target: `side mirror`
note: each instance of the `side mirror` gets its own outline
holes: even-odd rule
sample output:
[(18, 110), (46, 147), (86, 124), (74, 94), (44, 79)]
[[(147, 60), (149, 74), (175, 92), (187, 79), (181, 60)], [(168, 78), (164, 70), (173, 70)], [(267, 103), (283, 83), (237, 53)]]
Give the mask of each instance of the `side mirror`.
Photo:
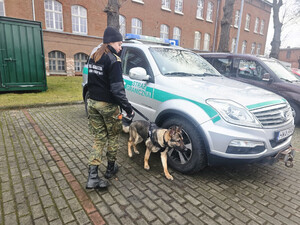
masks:
[(147, 73), (145, 69), (141, 67), (135, 67), (129, 70), (129, 76), (132, 80), (133, 79), (144, 81), (148, 81), (150, 78), (150, 77)]
[(264, 75), (263, 73), (262, 79), (263, 81), (268, 82), (272, 82), (272, 78), (270, 74), (269, 73), (265, 73)]

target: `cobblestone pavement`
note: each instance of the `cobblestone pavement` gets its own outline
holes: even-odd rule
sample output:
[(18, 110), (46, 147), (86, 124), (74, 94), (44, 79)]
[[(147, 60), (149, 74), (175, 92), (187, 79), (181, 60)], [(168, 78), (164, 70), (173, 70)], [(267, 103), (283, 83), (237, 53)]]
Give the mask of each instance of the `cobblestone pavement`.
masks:
[[(98, 192), (84, 189), (87, 178), (87, 163), (88, 153), (92, 146), (92, 139), (88, 132), (87, 121), (84, 111), (84, 105), (63, 106), (18, 110), (0, 111), (0, 225), (25, 224), (113, 224), (212, 224), (300, 224), (300, 162), (296, 153), (294, 168), (287, 168), (281, 162), (274, 165), (250, 165), (207, 168), (197, 174), (191, 176), (183, 175), (170, 169), (171, 173), (174, 177), (174, 181), (169, 181), (164, 177), (159, 155), (152, 154), (149, 161), (150, 171), (144, 171), (143, 166), (143, 154), (135, 155), (130, 159), (127, 155), (127, 135), (123, 134), (121, 140), (121, 149), (118, 156), (118, 162), (121, 166), (116, 179), (109, 180), (111, 184), (107, 191)], [(300, 128), (296, 130), (293, 142), (299, 150)], [(101, 166), (101, 171), (105, 171), (105, 166)]]

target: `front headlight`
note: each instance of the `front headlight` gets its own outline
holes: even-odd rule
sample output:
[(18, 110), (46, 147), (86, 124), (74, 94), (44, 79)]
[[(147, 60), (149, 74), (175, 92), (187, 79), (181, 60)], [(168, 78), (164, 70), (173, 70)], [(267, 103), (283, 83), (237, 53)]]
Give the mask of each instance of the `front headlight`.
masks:
[(260, 123), (254, 115), (248, 111), (248, 109), (239, 104), (235, 102), (230, 100), (214, 99), (208, 99), (206, 102), (216, 110), (221, 116), (224, 120), (230, 123), (238, 125), (245, 126), (260, 128), (262, 127)]

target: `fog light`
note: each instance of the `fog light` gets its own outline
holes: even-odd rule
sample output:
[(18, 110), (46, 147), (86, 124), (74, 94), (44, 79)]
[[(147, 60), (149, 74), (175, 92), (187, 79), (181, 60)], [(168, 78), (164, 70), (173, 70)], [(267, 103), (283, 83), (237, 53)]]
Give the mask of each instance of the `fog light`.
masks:
[(241, 140), (235, 140), (231, 141), (226, 151), (226, 153), (235, 154), (257, 154), (262, 152), (265, 150), (265, 146), (264, 142), (249, 141)]

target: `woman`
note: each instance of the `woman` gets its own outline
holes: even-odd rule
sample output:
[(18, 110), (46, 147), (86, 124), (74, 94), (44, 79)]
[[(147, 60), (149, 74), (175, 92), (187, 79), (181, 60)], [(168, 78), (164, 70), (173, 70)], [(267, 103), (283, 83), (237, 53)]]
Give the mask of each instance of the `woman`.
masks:
[(123, 40), (122, 36), (118, 31), (111, 27), (107, 27), (104, 33), (103, 40), (103, 44), (94, 52), (89, 61), (88, 68), (88, 85), (89, 95), (88, 104), (89, 126), (90, 131), (94, 136), (94, 145), (89, 157), (89, 171), (88, 180), (86, 186), (87, 189), (95, 189), (106, 188), (108, 184), (107, 180), (101, 179), (98, 175), (98, 167), (102, 161), (102, 154), (103, 150), (107, 145), (107, 153), (106, 155), (108, 163), (106, 172), (104, 176), (108, 179), (118, 172), (118, 168), (116, 161), (116, 156), (119, 145), (119, 135), (122, 129), (122, 125), (120, 107), (127, 113), (127, 117), (132, 119), (134, 115), (132, 108), (126, 97), (123, 81), (122, 74), (121, 60), (117, 54), (121, 51), (122, 40)]

